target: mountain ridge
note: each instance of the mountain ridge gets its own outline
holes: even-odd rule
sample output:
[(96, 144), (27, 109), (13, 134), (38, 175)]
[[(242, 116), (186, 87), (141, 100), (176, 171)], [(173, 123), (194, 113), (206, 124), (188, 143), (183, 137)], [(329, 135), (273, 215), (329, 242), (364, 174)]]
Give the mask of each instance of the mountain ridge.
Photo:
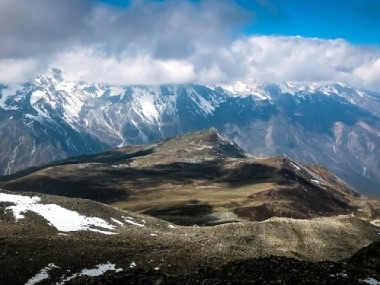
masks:
[(209, 86), (196, 84), (151, 86), (117, 86), (66, 81), (60, 70), (54, 70), (52, 75), (39, 77), (33, 82), (25, 84), (20, 88), (13, 86), (8, 92), (4, 85), (0, 88), (3, 95), (0, 113), (3, 142), (1, 146), (0, 168), (5, 175), (26, 167), (78, 155), (98, 153), (123, 145), (145, 144), (181, 134), (211, 127), (215, 127), (236, 142), (249, 153), (258, 157), (285, 155), (305, 163), (320, 164), (332, 171), (362, 193), (376, 194), (380, 183), (380, 167), (377, 162), (380, 157), (380, 119), (376, 111), (380, 108), (380, 98), (378, 94), (352, 88), (344, 84), (300, 85), (249, 84), (237, 93), (227, 86)]
[(255, 158), (247, 154), (237, 145), (222, 135), (214, 128), (159, 141), (153, 145), (130, 146), (121, 147), (104, 153), (69, 159), (24, 171), (0, 178), (0, 188), (13, 191), (36, 191), (42, 193), (78, 198), (85, 198), (109, 204), (119, 208), (147, 214), (182, 225), (196, 224), (201, 225), (208, 225), (242, 221), (262, 221), (275, 216), (297, 218), (321, 217), (342, 214), (356, 215), (375, 223), (380, 217), (380, 213), (377, 209), (379, 201), (360, 195), (338, 178), (322, 167), (302, 164), (285, 157)]
[(0, 178), (0, 218), (2, 226), (0, 244), (3, 249), (0, 264), (0, 282), (7, 284), (35, 284), (39, 282), (63, 284), (183, 284), (227, 283), (268, 283), (303, 284), (307, 282), (311, 284), (357, 284), (366, 280), (379, 280), (378, 255), (380, 236), (380, 200), (360, 195), (323, 167), (303, 164), (285, 157), (254, 158), (215, 129), (213, 128), (159, 141), (150, 145), (126, 146), (102, 153), (64, 160)]

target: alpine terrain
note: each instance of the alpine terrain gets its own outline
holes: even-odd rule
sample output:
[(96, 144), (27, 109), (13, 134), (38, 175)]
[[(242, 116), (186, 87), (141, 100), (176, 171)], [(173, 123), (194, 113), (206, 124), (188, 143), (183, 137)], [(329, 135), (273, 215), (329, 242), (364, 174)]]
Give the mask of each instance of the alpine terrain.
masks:
[(0, 284), (277, 284), (376, 284), (380, 278), (380, 200), (360, 195), (338, 178), (320, 166), (302, 164), (286, 157), (255, 158), (244, 151), (235, 143), (213, 128), (159, 141), (150, 145), (125, 146), (103, 153), (72, 158), (27, 169), (1, 178), (0, 187), (0, 242), (2, 250)]
[(0, 143), (0, 174), (10, 174), (28, 167), (79, 155), (99, 153), (119, 146), (152, 143), (158, 140), (197, 130), (214, 127), (234, 140), (245, 150), (256, 157), (264, 157), (276, 155), (286, 156), (305, 163), (322, 165), (362, 193), (377, 194), (380, 186), (380, 118), (378, 114), (380, 107), (380, 94), (356, 89), (344, 84), (335, 83), (317, 84), (313, 83), (255, 84), (238, 83), (232, 86), (208, 86), (197, 84), (149, 86), (119, 86), (66, 81), (60, 70), (53, 69), (50, 75), (38, 76), (34, 81), (19, 85), (0, 84), (0, 130), (2, 139)]

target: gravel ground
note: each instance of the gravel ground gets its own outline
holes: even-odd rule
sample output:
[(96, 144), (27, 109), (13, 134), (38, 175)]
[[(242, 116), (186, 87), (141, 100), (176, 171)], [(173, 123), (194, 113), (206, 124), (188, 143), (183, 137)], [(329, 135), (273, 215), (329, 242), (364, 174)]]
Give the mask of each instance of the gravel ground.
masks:
[[(60, 233), (40, 216), (31, 212), (25, 212), (25, 218), (16, 221), (12, 213), (6, 209), (11, 203), (0, 203), (0, 246), (1, 250), (0, 269), (0, 284), (24, 284), (39, 273), (51, 263), (55, 266), (49, 269), (48, 279), (37, 284), (50, 284), (70, 278), (66, 283), (80, 284), (82, 282), (90, 284), (118, 284), (146, 284), (160, 282), (178, 284), (194, 284), (233, 284), (240, 278), (244, 278), (245, 282), (264, 280), (274, 274), (287, 273), (292, 268), (298, 272), (316, 272), (309, 276), (319, 276), (318, 272), (332, 264), (333, 271), (352, 270), (343, 263), (333, 263), (347, 260), (360, 249), (380, 239), (377, 229), (369, 223), (354, 217), (346, 216), (300, 220), (284, 218), (274, 218), (261, 222), (242, 222), (206, 227), (193, 226), (187, 227), (175, 226), (165, 221), (116, 209), (93, 201), (41, 195), (42, 199), (41, 203), (50, 204), (55, 203), (84, 215), (98, 217), (110, 222), (112, 218), (120, 220), (126, 216), (142, 226), (126, 223), (115, 228), (115, 235), (109, 235), (86, 231)], [(92, 269), (102, 264), (114, 264), (116, 268), (123, 268), (121, 272), (109, 272), (102, 277), (94, 278), (76, 276), (84, 269)], [(280, 277), (287, 285), (290, 279), (292, 275)], [(273, 268), (268, 271), (258, 269)], [(257, 268), (251, 272), (252, 267)]]

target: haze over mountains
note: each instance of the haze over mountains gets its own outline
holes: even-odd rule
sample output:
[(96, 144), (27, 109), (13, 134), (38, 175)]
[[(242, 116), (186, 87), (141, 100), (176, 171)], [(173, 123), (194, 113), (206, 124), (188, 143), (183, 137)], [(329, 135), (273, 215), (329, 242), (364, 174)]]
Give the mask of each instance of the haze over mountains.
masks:
[(377, 112), (380, 108), (380, 97), (378, 93), (359, 90), (339, 83), (285, 83), (281, 85), (268, 84), (240, 83), (230, 86), (209, 86), (194, 84), (147, 86), (119, 86), (66, 81), (60, 70), (54, 68), (49, 76), (39, 76), (33, 81), (20, 86), (1, 84), (0, 115), (1, 123), (0, 171), (4, 174), (10, 174), (27, 167), (78, 155), (98, 153), (123, 145), (143, 144), (184, 133), (212, 127), (216, 128), (238, 143), (243, 149), (257, 157), (284, 155), (301, 162), (319, 164), (326, 167), (362, 193), (378, 193), (380, 177), (380, 132), (380, 119)]

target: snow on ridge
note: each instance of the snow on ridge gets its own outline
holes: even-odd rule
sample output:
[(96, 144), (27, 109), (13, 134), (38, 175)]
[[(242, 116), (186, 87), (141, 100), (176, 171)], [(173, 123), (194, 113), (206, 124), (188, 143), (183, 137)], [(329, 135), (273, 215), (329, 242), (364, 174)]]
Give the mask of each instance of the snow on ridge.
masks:
[(122, 216), (122, 217), (126, 223), (127, 223), (141, 227), (144, 227), (145, 226), (144, 223), (142, 224), (135, 222), (133, 218), (131, 217), (126, 216)]
[(136, 99), (137, 110), (141, 110), (141, 114), (143, 115), (147, 122), (158, 122), (159, 117), (159, 113), (156, 107), (156, 99), (157, 101), (156, 95), (153, 90), (148, 90), (141, 88), (137, 88), (137, 87), (133, 89), (133, 91), (134, 95), (137, 100)]
[(232, 145), (235, 145), (235, 143), (231, 140), (225, 136), (221, 134), (218, 132), (217, 131), (217, 135), (218, 139), (225, 143)]
[(18, 85), (6, 85), (6, 87), (0, 89), (0, 108), (6, 109), (5, 103), (9, 96), (16, 95), (16, 92), (21, 89), (22, 89), (22, 87)]
[(199, 107), (204, 113), (209, 115), (213, 113), (215, 111), (215, 107), (211, 104), (214, 102), (210, 102), (204, 98), (204, 97), (191, 87), (189, 87), (188, 86), (187, 91), (190, 97)]
[[(41, 216), (45, 219), (60, 232), (85, 231), (99, 232), (99, 233), (111, 235), (116, 234), (114, 231), (117, 226), (107, 222), (103, 219), (96, 217), (89, 217), (82, 215), (75, 211), (69, 210), (55, 204), (45, 204), (39, 203), (42, 199), (38, 197), (31, 197), (19, 195), (0, 193), (0, 202), (7, 202), (15, 204), (7, 207), (6, 210), (11, 210), (16, 220), (24, 218), (24, 212), (31, 211)], [(119, 221), (116, 225), (121, 226)]]
[[(20, 205), (27, 205), (34, 204), (40, 202), (41, 198), (36, 196), (34, 197), (32, 197), (17, 195), (2, 193), (0, 193), (0, 202), (8, 202)], [(15, 214), (15, 216), (16, 219), (23, 218), (25, 217), (21, 215), (17, 216)]]
[(45, 95), (45, 92), (44, 92), (40, 90), (37, 90), (33, 92), (30, 98), (30, 103), (32, 106), (41, 99), (43, 99)]
[[(352, 93), (363, 97), (365, 93), (353, 88), (346, 84), (341, 82), (331, 82), (327, 81), (319, 82), (312, 82), (306, 81), (302, 82), (294, 81), (287, 81), (278, 85), (283, 93), (287, 93), (293, 95), (295, 95), (301, 92), (305, 92), (310, 93), (320, 92), (326, 95), (330, 95), (335, 94), (342, 96), (346, 95), (347, 90), (352, 90)], [(338, 90), (338, 88), (342, 88), (346, 89), (346, 91)]]
[(238, 80), (235, 84), (231, 85), (221, 85), (222, 88), (232, 94), (236, 96), (244, 97), (253, 96), (260, 100), (269, 100), (271, 99), (266, 92), (262, 87), (260, 84), (252, 82), (246, 83), (239, 81)]
[(111, 95), (111, 97), (120, 95), (124, 94), (125, 90), (124, 87), (116, 85), (109, 87), (110, 92), (109, 95), (110, 97)]

